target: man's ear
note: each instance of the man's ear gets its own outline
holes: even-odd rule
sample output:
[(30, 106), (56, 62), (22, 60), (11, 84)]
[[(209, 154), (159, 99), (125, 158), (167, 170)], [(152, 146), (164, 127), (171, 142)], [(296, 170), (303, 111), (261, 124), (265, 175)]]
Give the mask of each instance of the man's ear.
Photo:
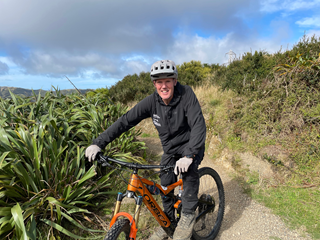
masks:
[(155, 88), (156, 86), (156, 81), (154, 79), (153, 84)]
[(175, 87), (177, 83), (177, 79), (174, 79), (174, 85)]

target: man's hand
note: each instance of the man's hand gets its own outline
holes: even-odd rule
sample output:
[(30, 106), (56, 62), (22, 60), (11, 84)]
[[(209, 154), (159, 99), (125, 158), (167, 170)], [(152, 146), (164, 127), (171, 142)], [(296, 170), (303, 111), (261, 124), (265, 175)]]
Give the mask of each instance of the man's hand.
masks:
[(92, 161), (95, 160), (95, 158), (98, 152), (101, 152), (100, 146), (99, 148), (97, 145), (90, 145), (85, 151), (85, 155), (88, 159), (88, 160), (90, 163), (92, 159)]
[(177, 161), (175, 167), (174, 172), (177, 176), (180, 172), (181, 173), (187, 172), (189, 167), (193, 161), (193, 159), (192, 158), (184, 157), (182, 158), (181, 158)]

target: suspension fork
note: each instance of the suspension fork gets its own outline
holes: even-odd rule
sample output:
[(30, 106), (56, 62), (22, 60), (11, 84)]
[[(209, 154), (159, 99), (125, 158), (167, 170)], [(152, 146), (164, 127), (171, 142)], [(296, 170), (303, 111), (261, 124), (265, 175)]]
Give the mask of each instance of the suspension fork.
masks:
[[(120, 216), (122, 217), (126, 217), (130, 222), (130, 230), (129, 239), (135, 240), (138, 229), (137, 228), (141, 207), (143, 201), (141, 196), (136, 196), (135, 192), (128, 191), (124, 194), (119, 192), (117, 196), (117, 199), (114, 213), (112, 219), (110, 223), (110, 229)], [(135, 212), (133, 216), (128, 213), (124, 212), (118, 212), (120, 211), (121, 203), (124, 197), (134, 198), (136, 203), (136, 205)]]
[(117, 199), (114, 212), (113, 214), (113, 218), (117, 215), (119, 215), (121, 205), (122, 201), (125, 197), (132, 198), (134, 198), (136, 203), (135, 212), (133, 217), (133, 221), (134, 219), (136, 225), (138, 225), (139, 218), (141, 209), (141, 206), (143, 202), (142, 196), (136, 196), (136, 194), (135, 193), (131, 191), (128, 191), (124, 194), (118, 191)]
[(118, 193), (116, 203), (115, 209), (114, 212), (113, 217), (117, 214), (118, 214), (120, 209), (123, 198), (125, 197), (123, 193), (119, 192)]

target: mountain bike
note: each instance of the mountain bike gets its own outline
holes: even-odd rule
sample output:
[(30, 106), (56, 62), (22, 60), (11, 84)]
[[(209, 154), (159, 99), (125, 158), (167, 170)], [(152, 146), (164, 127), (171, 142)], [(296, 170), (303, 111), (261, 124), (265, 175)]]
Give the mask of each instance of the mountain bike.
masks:
[[(139, 216), (142, 205), (144, 203), (153, 216), (170, 237), (172, 237), (177, 223), (180, 218), (182, 206), (181, 199), (181, 194), (183, 190), (183, 184), (182, 179), (168, 186), (164, 187), (156, 183), (138, 175), (138, 170), (143, 169), (151, 170), (152, 169), (160, 169), (159, 173), (164, 172), (173, 171), (175, 166), (149, 165), (143, 165), (135, 163), (129, 163), (118, 160), (99, 154), (96, 159), (103, 166), (112, 166), (112, 164), (118, 164), (131, 170), (131, 175), (128, 180), (127, 189), (125, 193), (118, 193), (114, 211), (112, 219), (110, 223), (110, 228), (103, 240), (111, 240), (120, 239), (135, 240), (138, 229)], [(220, 177), (214, 169), (208, 167), (204, 167), (199, 169), (200, 184), (198, 198), (198, 206), (196, 210), (196, 222), (192, 234), (192, 239), (199, 240), (213, 240), (217, 235), (221, 226), (224, 214), (225, 204), (225, 198), (223, 185)], [(177, 220), (173, 224), (160, 207), (152, 195), (159, 194), (175, 199), (175, 205)], [(134, 215), (124, 212), (120, 212), (121, 202), (125, 197), (130, 198), (134, 198), (136, 205)], [(174, 191), (171, 190), (178, 189)]]

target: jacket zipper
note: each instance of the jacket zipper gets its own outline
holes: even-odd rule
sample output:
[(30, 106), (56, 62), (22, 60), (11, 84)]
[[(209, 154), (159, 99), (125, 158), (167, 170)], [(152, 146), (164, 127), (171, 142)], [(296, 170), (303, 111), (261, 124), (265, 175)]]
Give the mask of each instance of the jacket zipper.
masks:
[(172, 134), (171, 131), (171, 127), (170, 122), (169, 113), (171, 109), (171, 107), (170, 107), (166, 114), (166, 118), (169, 132), (170, 138)]

